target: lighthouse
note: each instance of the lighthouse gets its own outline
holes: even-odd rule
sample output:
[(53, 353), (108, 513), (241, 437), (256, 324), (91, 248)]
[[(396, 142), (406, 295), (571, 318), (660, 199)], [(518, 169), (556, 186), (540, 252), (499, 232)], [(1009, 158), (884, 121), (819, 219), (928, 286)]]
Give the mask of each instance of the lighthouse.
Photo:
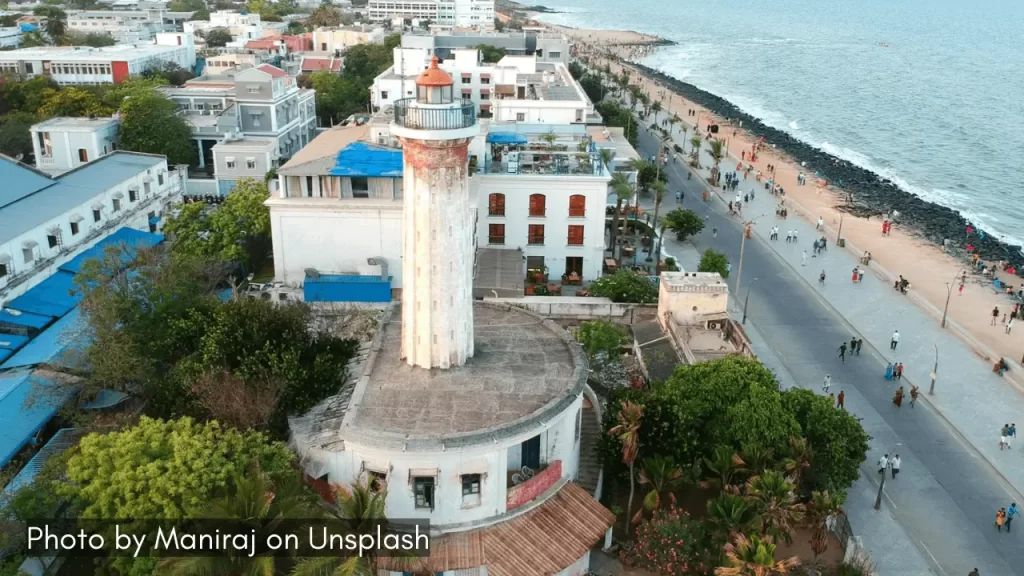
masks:
[(434, 55), (429, 66), (416, 80), (416, 97), (400, 100), (394, 104), (394, 119), (390, 133), (401, 141), (403, 150), (403, 226), (402, 357), (412, 367), (444, 369), (461, 366), (474, 354), (472, 290), (475, 228), (469, 195), (468, 144), (479, 132), (473, 103), (454, 97), (453, 77), (438, 67), (438, 58)]

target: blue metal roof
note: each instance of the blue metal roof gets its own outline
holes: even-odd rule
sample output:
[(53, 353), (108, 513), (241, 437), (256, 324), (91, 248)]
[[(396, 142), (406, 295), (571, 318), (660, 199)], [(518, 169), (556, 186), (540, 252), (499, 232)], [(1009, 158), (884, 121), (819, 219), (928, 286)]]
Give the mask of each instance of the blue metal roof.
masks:
[(11, 495), (21, 488), (32, 483), (37, 474), (41, 471), (46, 463), (52, 456), (56, 455), (73, 446), (77, 438), (76, 430), (72, 428), (65, 428), (57, 431), (51, 439), (40, 449), (8, 484), (4, 489), (5, 494)]
[(24, 33), (27, 32), (33, 32), (39, 30), (39, 27), (33, 24), (29, 23), (20, 23), (19, 25), (20, 31)]
[(83, 333), (86, 326), (80, 311), (77, 307), (26, 344), (0, 366), (1, 370), (45, 364), (70, 368), (82, 368), (82, 361), (80, 354), (83, 348), (83, 338), (88, 338)]
[(6, 159), (0, 159), (0, 182), (4, 183), (4, 192), (0, 192), (0, 244), (7, 242), (47, 222), (88, 202), (97, 196), (148, 169), (156, 167), (166, 160), (162, 157), (120, 151), (116, 151), (53, 179)]
[(81, 300), (81, 293), (72, 295), (74, 274), (62, 271), (57, 272), (20, 296), (9, 302), (7, 308), (29, 313), (54, 317), (60, 317), (68, 313)]
[[(37, 376), (30, 370), (20, 370), (0, 373), (0, 422), (4, 422), (0, 429), (0, 466), (6, 465), (35, 435), (53, 416), (57, 411), (71, 397), (72, 392), (65, 387), (57, 388), (56, 384), (50, 380)], [(26, 405), (27, 400), (31, 401), (30, 405)]]
[(9, 356), (24, 346), (30, 339), (29, 337), (9, 334), (0, 334), (0, 355)]
[(113, 407), (128, 399), (129, 395), (125, 393), (118, 391), (106, 389), (101, 389), (92, 400), (82, 406), (83, 409), (90, 410), (96, 410)]
[(2, 362), (8, 358), (14, 353), (10, 350), (0, 349), (0, 362)]
[[(84, 264), (91, 259), (102, 259), (107, 247), (124, 244), (131, 248), (138, 246), (151, 247), (162, 242), (164, 238), (162, 235), (146, 232), (127, 227), (123, 227), (100, 241), (92, 247), (84, 251), (70, 261), (59, 267), (59, 270), (75, 274), (81, 271)], [(127, 265), (134, 257), (134, 250), (129, 249), (122, 254), (122, 264)]]
[(401, 178), (403, 173), (403, 160), (401, 150), (359, 142), (352, 142), (337, 153), (335, 166), (330, 170), (330, 175), (336, 176), (377, 177), (388, 177)]
[(9, 309), (0, 309), (0, 325), (6, 324), (31, 328), (36, 330), (41, 329), (51, 322), (53, 318), (49, 316), (28, 313), (15, 310), (13, 314)]
[(514, 132), (493, 132), (488, 133), (486, 141), (489, 143), (512, 144), (526, 144), (528, 141), (527, 137)]

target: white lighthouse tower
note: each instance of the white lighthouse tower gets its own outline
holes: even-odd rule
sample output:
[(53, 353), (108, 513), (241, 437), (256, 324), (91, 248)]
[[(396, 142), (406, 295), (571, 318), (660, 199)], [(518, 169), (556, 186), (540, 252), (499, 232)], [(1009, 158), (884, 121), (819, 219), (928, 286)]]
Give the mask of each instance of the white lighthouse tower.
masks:
[(417, 97), (395, 102), (391, 133), (402, 141), (404, 162), (404, 201), (402, 323), (402, 356), (409, 365), (425, 368), (449, 368), (461, 366), (474, 354), (472, 280), (474, 227), (469, 196), (468, 144), (479, 132), (473, 104), (453, 97), (453, 78), (439, 67), (436, 55), (429, 66), (416, 80)]

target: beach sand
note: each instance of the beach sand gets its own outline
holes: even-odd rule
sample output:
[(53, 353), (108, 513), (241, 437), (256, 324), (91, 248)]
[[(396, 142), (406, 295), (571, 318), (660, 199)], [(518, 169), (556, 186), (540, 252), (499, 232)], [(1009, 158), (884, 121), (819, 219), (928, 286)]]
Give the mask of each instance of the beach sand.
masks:
[[(917, 302), (935, 315), (937, 326), (947, 299), (947, 284), (952, 282), (953, 292), (949, 300), (948, 321), (963, 328), (961, 335), (983, 357), (993, 361), (999, 357), (1016, 362), (1024, 351), (1024, 329), (1006, 336), (1002, 325), (989, 326), (992, 308), (998, 306), (1001, 313), (1009, 313), (1013, 306), (1013, 300), (992, 290), (990, 281), (968, 272), (968, 280), (962, 295), (957, 293), (959, 273), (965, 263), (946, 254), (937, 246), (898, 226), (887, 237), (881, 236), (881, 218), (864, 219), (845, 214), (842, 218), (842, 235), (849, 249), (859, 256), (866, 250), (873, 255), (872, 271), (892, 283), (899, 274), (911, 281), (911, 291), (925, 302)], [(815, 185), (814, 174), (805, 174), (808, 184), (797, 186), (797, 175), (802, 172), (798, 164), (769, 146), (760, 153), (754, 168), (766, 174), (768, 164), (776, 165), (776, 181), (786, 192), (787, 206), (814, 224), (819, 216), (823, 218), (834, 242), (840, 223), (841, 213), (837, 208), (845, 194), (833, 187), (822, 189)], [(643, 78), (643, 90), (656, 100), (663, 93), (662, 107), (670, 114), (675, 113), (686, 123), (692, 136), (694, 120), (698, 118), (703, 127), (712, 122), (722, 125), (718, 136), (726, 139), (729, 152), (738, 158), (743, 150), (750, 151), (755, 139), (741, 129), (736, 129), (698, 104), (669, 91), (666, 87), (642, 75), (627, 64), (627, 68), (634, 78)], [(637, 51), (630, 44), (656, 42), (655, 38), (633, 32), (582, 29), (549, 26), (564, 33), (586, 51), (584, 44), (596, 45), (601, 50), (613, 49), (622, 57)], [(1019, 286), (1022, 279), (1003, 274), (1000, 278), (1014, 286)], [(617, 61), (607, 61), (614, 73), (622, 74), (623, 67)], [(723, 170), (735, 168), (735, 162), (722, 161)], [(686, 112), (691, 109), (698, 111), (699, 117), (689, 117)], [(602, 67), (606, 61), (597, 57)]]

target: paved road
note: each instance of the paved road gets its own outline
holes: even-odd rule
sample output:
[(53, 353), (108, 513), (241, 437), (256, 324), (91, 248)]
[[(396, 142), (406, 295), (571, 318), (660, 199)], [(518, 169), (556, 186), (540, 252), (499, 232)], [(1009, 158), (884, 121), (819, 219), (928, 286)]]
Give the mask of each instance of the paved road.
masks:
[[(899, 479), (887, 483), (882, 514), (891, 513), (922, 553), (928, 557), (936, 574), (958, 576), (978, 567), (982, 576), (1024, 575), (1024, 553), (1019, 534), (997, 533), (993, 525), (996, 508), (1015, 500), (1024, 505), (1024, 499), (1001, 479), (973, 447), (926, 404), (912, 409), (907, 401), (900, 410), (890, 402), (894, 386), (882, 378), (887, 360), (866, 341), (862, 356), (850, 358), (843, 365), (836, 356), (839, 344), (858, 334), (794, 268), (756, 237), (746, 243), (741, 297), (745, 297), (748, 284), (757, 278), (750, 296), (748, 325), (762, 334), (795, 382), (804, 387), (819, 388), (825, 373), (833, 374), (832, 392), (845, 391), (847, 408), (861, 419), (873, 440), (862, 473), (868, 482), (878, 482), (874, 466), (882, 452), (899, 453), (903, 462)], [(738, 263), (741, 233), (740, 222), (723, 215), (721, 202), (705, 204), (699, 199), (703, 188), (697, 177), (687, 182), (684, 167), (678, 163), (667, 166), (671, 186), (661, 213), (675, 207), (674, 192), (685, 190), (684, 206), (708, 218), (706, 231), (691, 240), (698, 250), (710, 248), (725, 252), (732, 263)], [(656, 152), (657, 141), (642, 129), (639, 151), (644, 158)], [(664, 248), (670, 254), (685, 249), (669, 237)], [(640, 206), (651, 210), (653, 201), (648, 196), (640, 199)], [(900, 550), (883, 550), (881, 557), (899, 556)], [(735, 265), (730, 284), (736, 295)], [(718, 238), (711, 238), (712, 227), (718, 228)], [(849, 281), (845, 278), (829, 278), (830, 282)], [(897, 573), (882, 565), (886, 573)]]

